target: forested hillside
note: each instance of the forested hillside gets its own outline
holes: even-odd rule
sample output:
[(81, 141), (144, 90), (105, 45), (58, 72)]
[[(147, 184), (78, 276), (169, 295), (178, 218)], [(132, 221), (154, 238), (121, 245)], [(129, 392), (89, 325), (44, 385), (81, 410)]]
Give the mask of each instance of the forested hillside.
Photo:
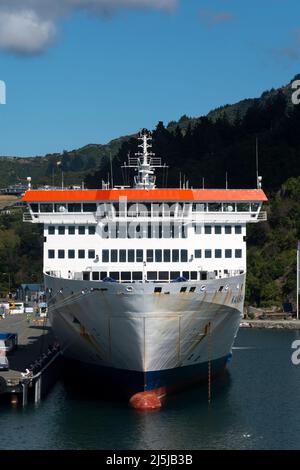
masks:
[[(250, 304), (267, 306), (281, 303), (287, 298), (295, 302), (296, 286), (296, 248), (300, 232), (300, 106), (292, 105), (292, 89), (289, 85), (280, 89), (267, 91), (258, 99), (250, 99), (212, 111), (208, 116), (193, 118), (184, 116), (177, 122), (173, 121), (166, 126), (160, 121), (153, 131), (153, 150), (168, 166), (168, 170), (158, 174), (157, 186), (178, 187), (180, 180), (188, 183), (190, 187), (225, 188), (226, 174), (229, 188), (256, 188), (256, 140), (259, 148), (259, 173), (263, 178), (263, 186), (269, 198), (267, 222), (248, 226), (248, 265), (247, 300)], [(138, 151), (136, 135), (117, 139), (106, 146), (88, 145), (81, 150), (21, 161), (14, 159), (0, 159), (0, 184), (19, 182), (15, 175), (32, 175), (34, 184), (51, 183), (53, 178), (58, 185), (61, 170), (57, 166), (58, 161), (62, 162), (60, 167), (64, 172), (66, 184), (79, 183), (84, 177), (87, 187), (101, 187), (101, 181), (111, 179), (111, 164), (113, 169), (114, 184), (125, 185), (132, 181), (132, 176), (120, 168), (129, 155)], [(42, 236), (39, 226), (22, 223), (20, 209), (11, 215), (0, 215), (0, 272), (7, 274), (0, 275), (0, 290), (8, 287), (8, 272), (13, 284), (40, 280), (42, 268)], [(9, 174), (4, 176), (4, 170)]]

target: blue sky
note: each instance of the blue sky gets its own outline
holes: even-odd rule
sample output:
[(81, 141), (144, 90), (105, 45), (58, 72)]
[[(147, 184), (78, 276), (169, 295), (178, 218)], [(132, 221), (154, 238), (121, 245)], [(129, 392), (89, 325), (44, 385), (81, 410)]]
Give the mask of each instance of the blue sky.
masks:
[[(124, 2), (126, 7), (103, 13), (105, 0), (85, 0), (89, 5), (94, 2), (102, 5), (100, 10), (71, 8), (56, 13), (38, 12), (35, 20), (43, 25), (42, 36), (29, 37), (30, 31), (21, 29), (18, 38), (8, 26), (0, 32), (0, 79), (5, 81), (7, 88), (7, 104), (0, 106), (0, 155), (31, 156), (74, 149), (90, 143), (105, 143), (118, 136), (133, 133), (143, 127), (154, 128), (160, 119), (166, 123), (183, 115), (196, 116), (205, 114), (215, 107), (250, 97), (260, 96), (263, 91), (288, 83), (296, 73), (300, 73), (300, 0), (253, 0), (249, 2), (237, 0), (176, 0), (159, 0), (155, 0), (155, 8), (146, 8), (150, 0), (141, 0), (142, 7), (138, 8), (139, 0), (111, 0), (117, 4)], [(0, 4), (0, 26), (8, 18), (2, 10), (2, 0)], [(36, 0), (22, 0), (29, 3)]]

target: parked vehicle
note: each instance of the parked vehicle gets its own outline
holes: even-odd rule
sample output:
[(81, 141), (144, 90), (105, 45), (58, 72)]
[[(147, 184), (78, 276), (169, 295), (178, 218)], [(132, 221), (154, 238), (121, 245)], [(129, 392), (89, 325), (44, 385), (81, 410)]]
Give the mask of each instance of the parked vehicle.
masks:
[(0, 354), (1, 352), (1, 351), (8, 352), (12, 351), (13, 349), (17, 347), (18, 343), (18, 337), (17, 333), (0, 333)]
[(1, 356), (0, 354), (0, 370), (4, 371), (9, 370), (9, 362), (7, 357), (5, 356)]
[(23, 302), (9, 302), (9, 313), (12, 314), (21, 314), (25, 313), (25, 309), (24, 304)]

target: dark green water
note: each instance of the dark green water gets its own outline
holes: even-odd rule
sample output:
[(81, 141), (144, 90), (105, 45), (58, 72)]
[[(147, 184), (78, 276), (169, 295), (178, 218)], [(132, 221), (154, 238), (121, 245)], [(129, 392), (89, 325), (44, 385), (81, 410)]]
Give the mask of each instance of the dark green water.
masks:
[(235, 346), (234, 355), (227, 374), (213, 385), (212, 405), (208, 406), (206, 386), (199, 386), (169, 397), (161, 411), (153, 413), (143, 413), (132, 410), (124, 403), (98, 399), (76, 394), (60, 383), (55, 386), (45, 402), (37, 407), (31, 405), (26, 409), (15, 409), (1, 404), (0, 415), (1, 430), (0, 449), (182, 449), (300, 449), (300, 365), (296, 366), (291, 363), (291, 343), (296, 339), (300, 339), (300, 332), (242, 329), (239, 333)]

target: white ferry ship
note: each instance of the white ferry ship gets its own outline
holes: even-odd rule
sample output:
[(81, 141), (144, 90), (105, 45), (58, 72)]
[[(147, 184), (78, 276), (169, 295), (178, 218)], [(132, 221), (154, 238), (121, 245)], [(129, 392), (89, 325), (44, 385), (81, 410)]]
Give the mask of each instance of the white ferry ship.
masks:
[(127, 167), (136, 168), (133, 188), (122, 187), (91, 190), (87, 189), (31, 189), (31, 182), (23, 198), (29, 208), (23, 220), (44, 225), (44, 271), (45, 285), (50, 295), (49, 306), (50, 321), (64, 353), (76, 370), (98, 379), (104, 388), (111, 387), (126, 393), (132, 405), (138, 408), (160, 407), (163, 396), (168, 392), (208, 377), (208, 371), (214, 376), (224, 369), (230, 356), (243, 311), (246, 273), (246, 224), (267, 220), (261, 205), (268, 199), (261, 188), (261, 178), (258, 176), (257, 189), (156, 189), (154, 172), (156, 167), (162, 167), (160, 159), (151, 152), (151, 135), (143, 132), (139, 136), (141, 152), (130, 158)]

